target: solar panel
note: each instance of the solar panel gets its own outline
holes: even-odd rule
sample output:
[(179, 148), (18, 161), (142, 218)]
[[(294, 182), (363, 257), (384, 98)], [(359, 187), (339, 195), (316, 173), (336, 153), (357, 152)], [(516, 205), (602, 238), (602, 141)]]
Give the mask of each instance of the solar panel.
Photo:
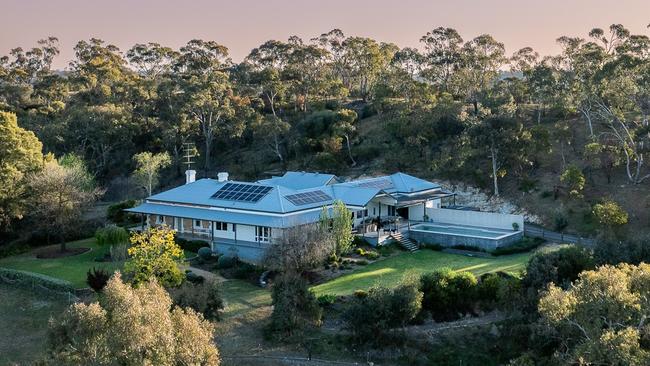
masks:
[(359, 183), (358, 186), (361, 187), (371, 188), (384, 189), (394, 188), (392, 181), (388, 179), (374, 179), (376, 180), (371, 180)]
[(304, 192), (285, 196), (285, 198), (295, 205), (298, 206), (314, 203), (328, 201), (332, 200), (332, 197), (320, 190), (316, 190), (314, 191)]
[(269, 186), (234, 183), (227, 183), (217, 191), (211, 198), (216, 199), (255, 203), (264, 197), (273, 188)]

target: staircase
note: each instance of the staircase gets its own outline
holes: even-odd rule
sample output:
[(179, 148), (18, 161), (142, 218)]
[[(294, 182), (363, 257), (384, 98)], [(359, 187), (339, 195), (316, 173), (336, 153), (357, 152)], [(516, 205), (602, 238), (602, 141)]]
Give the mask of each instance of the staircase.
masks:
[(420, 248), (419, 247), (414, 241), (409, 238), (403, 236), (402, 233), (398, 232), (397, 233), (393, 233), (389, 236), (391, 237), (395, 240), (406, 250), (412, 252), (416, 251)]

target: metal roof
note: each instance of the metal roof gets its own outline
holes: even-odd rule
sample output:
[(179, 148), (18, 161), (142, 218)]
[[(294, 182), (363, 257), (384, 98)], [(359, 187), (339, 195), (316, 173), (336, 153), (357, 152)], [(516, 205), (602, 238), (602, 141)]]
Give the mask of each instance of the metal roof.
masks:
[[(386, 176), (334, 184), (338, 179), (333, 175), (327, 174), (296, 172), (287, 172), (284, 176), (267, 179), (252, 183), (232, 181), (221, 182), (211, 179), (203, 179), (150, 196), (144, 204), (126, 211), (132, 212), (191, 218), (274, 227), (284, 227), (289, 224), (289, 220), (296, 220), (291, 224), (316, 221), (321, 213), (318, 208), (331, 205), (334, 201), (339, 200), (352, 207), (365, 207), (377, 194), (385, 193), (397, 198), (407, 194), (412, 199), (420, 193), (431, 193), (440, 189), (440, 185), (401, 173)], [(237, 201), (220, 198), (214, 194), (225, 185), (238, 183), (251, 186), (269, 186), (268, 193), (255, 202)], [(318, 190), (331, 199), (314, 202), (290, 200), (287, 196), (306, 196)]]
[(270, 185), (279, 185), (291, 189), (299, 190), (302, 189), (319, 187), (330, 184), (336, 180), (336, 176), (331, 174), (314, 173), (306, 172), (300, 172), (288, 171), (282, 176), (276, 176), (267, 179), (259, 180), (258, 183)]

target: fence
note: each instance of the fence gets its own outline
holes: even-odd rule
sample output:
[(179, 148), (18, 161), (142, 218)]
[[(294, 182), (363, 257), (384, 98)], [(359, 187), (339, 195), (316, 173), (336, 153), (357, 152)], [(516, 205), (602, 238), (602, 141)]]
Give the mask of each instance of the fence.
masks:
[(80, 301), (77, 291), (72, 285), (71, 283), (44, 275), (35, 273), (4, 268), (0, 268), (0, 283), (5, 283), (16, 286), (42, 292), (50, 296), (66, 297), (69, 304)]
[(526, 223), (524, 227), (524, 233), (526, 236), (533, 237), (542, 238), (546, 240), (561, 243), (569, 243), (582, 245), (587, 246), (594, 246), (596, 243), (594, 239), (592, 239), (574, 235), (561, 233), (547, 230), (541, 227)]

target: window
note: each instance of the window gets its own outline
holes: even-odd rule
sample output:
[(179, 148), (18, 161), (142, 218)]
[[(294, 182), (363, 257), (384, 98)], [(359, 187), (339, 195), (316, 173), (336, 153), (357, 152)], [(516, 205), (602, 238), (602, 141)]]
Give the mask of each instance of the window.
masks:
[(256, 241), (261, 242), (269, 242), (270, 237), (271, 233), (271, 228), (267, 227), (256, 226)]
[(196, 228), (200, 228), (202, 227), (202, 223), (201, 220), (196, 220), (195, 218), (194, 223), (194, 227)]
[(363, 211), (361, 210), (357, 211), (356, 212), (356, 218), (359, 219), (363, 217)]
[(223, 231), (227, 231), (227, 223), (223, 222), (216, 221), (215, 223), (214, 221), (215, 226), (215, 230)]
[(388, 216), (396, 216), (396, 211), (395, 206), (390, 206), (389, 204), (388, 209)]
[(161, 215), (158, 215), (157, 218), (157, 223), (160, 224), (164, 224), (165, 222), (165, 217)]
[(364, 209), (363, 212), (363, 217), (368, 217), (368, 209)]
[(376, 207), (373, 207), (373, 216), (376, 216)]

